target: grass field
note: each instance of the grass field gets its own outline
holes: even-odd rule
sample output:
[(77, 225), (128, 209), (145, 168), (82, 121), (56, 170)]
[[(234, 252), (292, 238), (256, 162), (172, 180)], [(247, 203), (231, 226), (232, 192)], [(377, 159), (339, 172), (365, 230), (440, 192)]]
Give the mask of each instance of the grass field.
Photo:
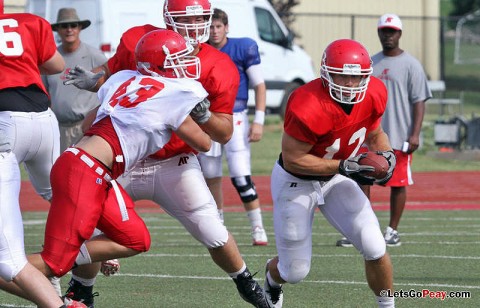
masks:
[[(120, 274), (109, 278), (99, 276), (95, 289), (101, 294), (96, 299), (96, 308), (125, 307), (206, 307), (251, 307), (240, 299), (233, 283), (211, 260), (206, 250), (198, 243), (174, 220), (165, 214), (157, 213), (143, 213), (144, 218), (152, 235), (152, 247), (148, 253), (122, 260)], [(480, 260), (480, 211), (407, 211), (403, 217), (401, 233), (403, 246), (388, 248), (393, 260), (395, 277), (395, 290), (400, 291), (469, 291), (472, 297), (467, 299), (418, 299), (396, 298), (397, 307), (480, 307), (480, 278), (477, 267)], [(284, 286), (285, 296), (284, 307), (376, 307), (373, 296), (365, 281), (362, 258), (355, 249), (334, 247), (339, 235), (317, 212), (313, 233), (313, 256), (311, 272), (301, 284)], [(265, 222), (271, 245), (264, 247), (251, 247), (248, 223), (244, 213), (228, 212), (226, 216), (226, 225), (233, 234), (251, 271), (256, 272), (259, 282), (263, 285), (265, 260), (275, 254), (271, 212), (265, 212)], [(26, 248), (28, 252), (38, 251), (42, 243), (45, 213), (24, 213)], [(35, 307), (25, 301), (0, 291), (0, 307)], [(378, 215), (383, 228), (388, 218), (388, 213), (378, 211)], [(61, 281), (64, 289), (70, 277), (68, 273)]]

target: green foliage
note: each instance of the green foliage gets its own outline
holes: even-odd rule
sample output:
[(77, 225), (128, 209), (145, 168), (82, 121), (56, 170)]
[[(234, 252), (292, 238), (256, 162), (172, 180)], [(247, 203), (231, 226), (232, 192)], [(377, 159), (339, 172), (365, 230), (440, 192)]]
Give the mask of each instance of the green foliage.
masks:
[(269, 0), (269, 1), (284, 23), (287, 27), (291, 28), (290, 25), (294, 22), (295, 18), (295, 17), (291, 9), (295, 6), (299, 4), (300, 0)]
[(452, 16), (462, 16), (471, 13), (473, 13), (475, 10), (480, 9), (480, 0), (451, 0), (451, 1), (453, 8), (449, 15)]

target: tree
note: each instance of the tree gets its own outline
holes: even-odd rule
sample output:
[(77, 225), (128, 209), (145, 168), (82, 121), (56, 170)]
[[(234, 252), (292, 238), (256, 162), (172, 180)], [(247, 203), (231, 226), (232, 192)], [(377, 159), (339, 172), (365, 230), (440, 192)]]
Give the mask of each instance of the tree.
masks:
[(271, 3), (275, 10), (279, 15), (282, 20), (288, 28), (291, 28), (291, 24), (295, 21), (295, 17), (291, 10), (293, 7), (299, 4), (300, 0), (269, 0), (270, 4)]
[(462, 16), (467, 14), (472, 13), (477, 10), (480, 9), (480, 0), (451, 0), (453, 8), (449, 15), (450, 16)]

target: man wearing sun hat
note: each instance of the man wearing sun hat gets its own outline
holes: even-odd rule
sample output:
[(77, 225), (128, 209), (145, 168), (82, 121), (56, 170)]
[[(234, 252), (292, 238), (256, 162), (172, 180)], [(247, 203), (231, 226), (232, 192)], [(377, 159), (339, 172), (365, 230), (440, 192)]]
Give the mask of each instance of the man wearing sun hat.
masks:
[(390, 202), (390, 218), (389, 225), (386, 229), (384, 236), (388, 246), (399, 246), (401, 242), (397, 230), (406, 202), (406, 187), (413, 184), (411, 167), (412, 153), (419, 148), (420, 140), (420, 133), (425, 110), (425, 102), (432, 96), (423, 67), (417, 59), (399, 47), (399, 41), (402, 35), (403, 25), (398, 15), (389, 13), (381, 16), (378, 22), (377, 29), (378, 36), (383, 50), (372, 56), (373, 66), (373, 75), (383, 81), (387, 88), (388, 92), (387, 108), (382, 118), (382, 127), (389, 137), (397, 159), (396, 167), (392, 177), (385, 185), (391, 189)]
[(81, 31), (89, 27), (91, 23), (89, 19), (81, 20), (74, 8), (61, 8), (58, 12), (56, 23), (51, 24), (52, 30), (56, 31), (61, 40), (61, 44), (57, 48), (60, 54), (64, 57), (66, 64), (64, 72), (54, 75), (44, 76), (43, 80), (47, 89), (51, 95), (52, 105), (52, 109), (57, 117), (59, 123), (60, 133), (60, 150), (62, 151), (77, 141), (83, 134), (81, 128), (81, 124), (86, 113), (100, 104), (95, 93), (81, 90), (63, 85), (66, 75), (77, 63), (90, 69), (105, 63), (107, 59), (100, 50), (82, 42), (80, 38)]

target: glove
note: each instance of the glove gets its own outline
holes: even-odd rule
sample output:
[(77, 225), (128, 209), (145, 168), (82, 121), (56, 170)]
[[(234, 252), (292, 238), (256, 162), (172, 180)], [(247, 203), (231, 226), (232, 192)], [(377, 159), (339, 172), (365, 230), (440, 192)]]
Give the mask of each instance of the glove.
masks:
[(118, 260), (116, 259), (111, 259), (113, 260), (103, 261), (101, 264), (101, 270), (100, 268), (101, 273), (107, 277), (108, 277), (117, 273), (120, 269), (120, 264)]
[(343, 175), (352, 179), (361, 185), (371, 185), (375, 182), (375, 178), (368, 176), (363, 174), (363, 172), (370, 172), (375, 170), (374, 166), (362, 165), (359, 164), (359, 160), (365, 156), (366, 156), (366, 152), (356, 156), (355, 157), (340, 161), (339, 170), (339, 174)]
[(377, 155), (382, 155), (387, 160), (389, 164), (389, 168), (387, 171), (387, 175), (382, 179), (377, 179), (375, 182), (376, 184), (383, 185), (387, 183), (389, 181), (393, 174), (396, 164), (396, 157), (393, 151), (391, 150), (389, 151), (377, 151)]
[(85, 69), (81, 65), (77, 65), (65, 75), (66, 80), (62, 83), (65, 85), (69, 85), (71, 84), (75, 86), (80, 89), (90, 90), (96, 85), (98, 81), (105, 73), (103, 70), (97, 73), (94, 73)]
[(203, 124), (207, 122), (211, 116), (211, 112), (209, 110), (210, 104), (209, 100), (205, 98), (204, 100), (200, 102), (194, 107), (190, 113), (190, 115), (193, 119), (193, 120), (199, 124)]

